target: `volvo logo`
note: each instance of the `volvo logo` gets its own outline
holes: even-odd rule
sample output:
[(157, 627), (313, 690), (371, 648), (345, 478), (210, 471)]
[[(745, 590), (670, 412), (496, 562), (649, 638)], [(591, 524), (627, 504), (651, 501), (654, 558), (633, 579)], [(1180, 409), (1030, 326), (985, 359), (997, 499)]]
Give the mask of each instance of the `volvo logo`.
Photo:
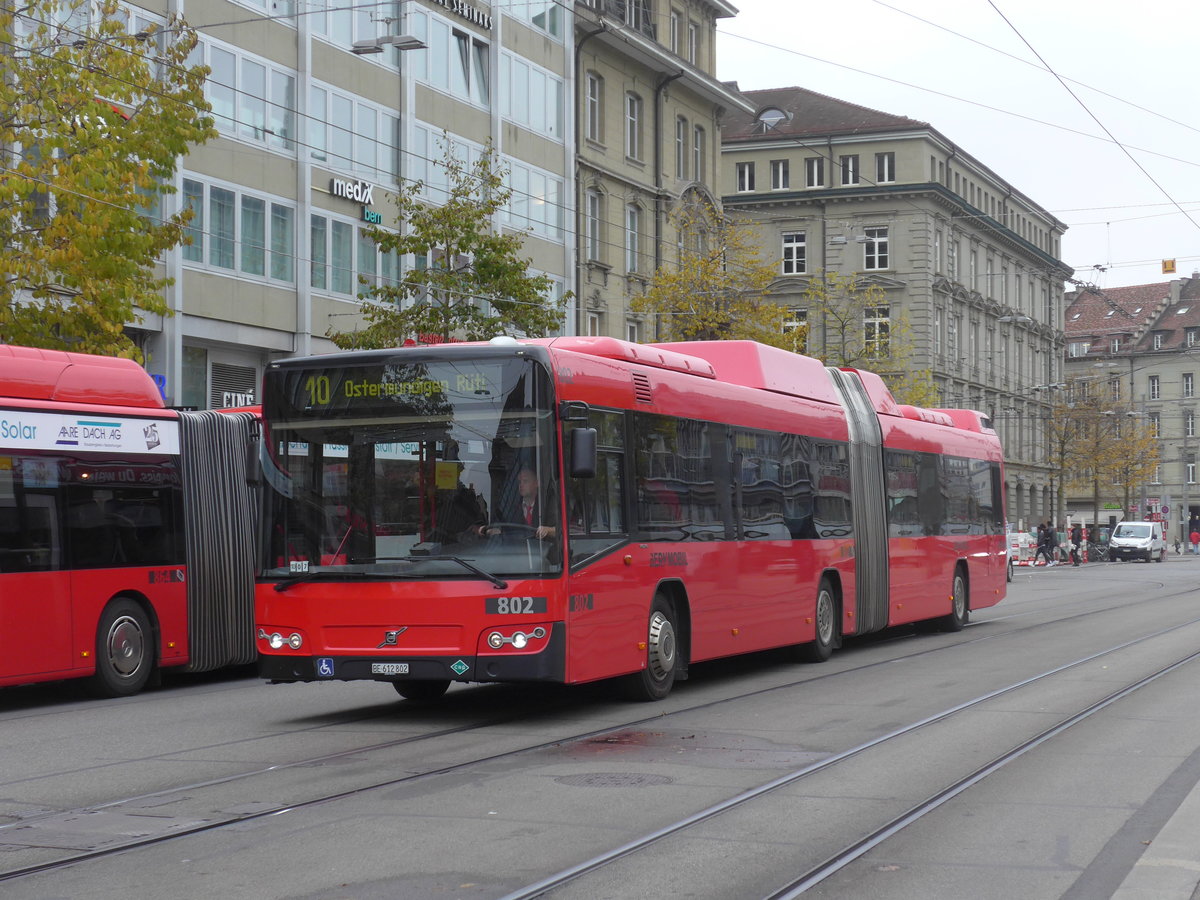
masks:
[(391, 646), (397, 646), (398, 637), (407, 630), (407, 625), (396, 630), (385, 632), (385, 637), (382, 643), (377, 646), (377, 649), (382, 649)]

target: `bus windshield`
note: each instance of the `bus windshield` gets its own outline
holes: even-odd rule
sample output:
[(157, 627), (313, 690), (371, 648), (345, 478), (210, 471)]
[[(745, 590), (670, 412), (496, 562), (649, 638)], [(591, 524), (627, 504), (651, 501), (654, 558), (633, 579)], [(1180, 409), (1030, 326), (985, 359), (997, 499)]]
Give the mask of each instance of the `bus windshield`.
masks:
[(413, 360), (411, 350), (403, 361), (383, 353), (351, 364), (310, 360), (299, 366), (270, 367), (264, 381), (263, 469), (266, 483), (264, 576), (284, 578), (325, 577), (425, 579), (545, 575), (561, 572), (562, 552), (551, 382), (542, 364), (527, 358), (502, 357)]

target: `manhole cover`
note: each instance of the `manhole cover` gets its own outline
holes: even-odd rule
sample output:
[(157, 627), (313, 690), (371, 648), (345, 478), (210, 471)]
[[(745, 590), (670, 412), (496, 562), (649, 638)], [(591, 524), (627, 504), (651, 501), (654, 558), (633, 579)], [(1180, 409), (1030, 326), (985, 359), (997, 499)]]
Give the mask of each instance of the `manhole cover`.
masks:
[(557, 783), (575, 786), (598, 787), (639, 787), (668, 784), (673, 783), (673, 779), (662, 775), (630, 773), (589, 773), (583, 774), (564, 776), (555, 779)]

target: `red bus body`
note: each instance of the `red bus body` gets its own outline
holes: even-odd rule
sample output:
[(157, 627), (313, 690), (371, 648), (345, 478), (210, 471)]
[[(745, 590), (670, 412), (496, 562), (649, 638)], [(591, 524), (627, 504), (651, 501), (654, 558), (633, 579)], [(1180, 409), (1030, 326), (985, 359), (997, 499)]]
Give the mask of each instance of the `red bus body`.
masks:
[[(637, 345), (608, 338), (579, 337), (341, 354), (272, 364), (264, 384), (264, 427), (280, 511), (267, 514), (267, 542), (256, 607), (260, 675), (275, 682), (362, 678), (393, 682), (404, 696), (436, 696), (451, 680), (585, 682), (625, 675), (646, 700), (661, 696), (692, 662), (817, 641), (818, 592), (834, 595), (836, 638), (929, 619), (957, 627), (953, 593), (972, 610), (996, 604), (1006, 592), (1001, 446), (984, 415), (965, 410), (923, 410), (897, 405), (877, 375), (831, 370), (815, 360), (749, 342)], [(563, 527), (541, 570), (523, 578), (518, 564), (480, 544), (432, 542), (428, 515), (459, 473), (458, 491), (488, 483), (475, 497), (495, 515), (516, 467), (535, 467), (546, 486), (564, 485), (553, 514)], [(487, 415), (454, 393), (450, 369), (479, 395), (493, 395), (512, 356), (548, 374), (553, 398), (542, 406), (526, 383), (521, 405), (510, 398)], [(426, 498), (408, 518), (426, 517), (402, 541), (388, 536), (406, 527), (381, 525), (379, 510), (394, 498), (383, 479), (409, 473), (406, 490)], [(346, 551), (355, 525), (333, 528), (324, 550), (302, 546), (301, 519), (320, 532), (332, 509), (345, 518), (356, 503), (369, 522), (356, 552)], [(600, 426), (600, 472), (573, 478), (570, 429)], [(400, 457), (363, 447), (389, 434), (390, 402), (411, 441)], [(550, 410), (554, 445), (538, 456), (549, 432), (519, 438), (520, 418), (534, 406)], [(455, 434), (459, 412), (470, 423), (500, 421), (493, 441), (477, 423)], [(423, 408), (433, 408), (427, 433), (418, 428)], [(664, 621), (676, 646), (662, 647)], [(328, 442), (299, 441), (308, 432)]]
[[(132, 694), (146, 684), (155, 666), (187, 666), (198, 669), (251, 660), (252, 551), (246, 548), (234, 562), (224, 550), (216, 550), (216, 567), (239, 572), (225, 598), (228, 609), (219, 611), (196, 590), (216, 583), (189, 564), (188, 537), (229, 513), (229, 509), (184, 502), (189, 481), (196, 490), (207, 490), (202, 473), (189, 474), (182, 456), (190, 440), (208, 456), (237, 453), (244, 468), (245, 444), (221, 435), (213, 440), (211, 423), (166, 408), (152, 378), (132, 360), (0, 345), (0, 686), (90, 676), (97, 694)], [(250, 517), (237, 528), (218, 528), (252, 543), (254, 526)], [(230, 640), (216, 650), (210, 645), (219, 631)], [(217, 424), (217, 431), (246, 424), (231, 420)], [(250, 497), (243, 470), (241, 496)], [(242, 594), (240, 622), (234, 610)]]

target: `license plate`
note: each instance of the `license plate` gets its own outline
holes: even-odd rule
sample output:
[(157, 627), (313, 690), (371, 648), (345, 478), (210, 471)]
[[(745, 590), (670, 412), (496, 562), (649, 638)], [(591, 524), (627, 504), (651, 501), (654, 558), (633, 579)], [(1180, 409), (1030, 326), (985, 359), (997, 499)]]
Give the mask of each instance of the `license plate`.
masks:
[(409, 663), (371, 663), (371, 673), (383, 675), (405, 675), (409, 674)]

